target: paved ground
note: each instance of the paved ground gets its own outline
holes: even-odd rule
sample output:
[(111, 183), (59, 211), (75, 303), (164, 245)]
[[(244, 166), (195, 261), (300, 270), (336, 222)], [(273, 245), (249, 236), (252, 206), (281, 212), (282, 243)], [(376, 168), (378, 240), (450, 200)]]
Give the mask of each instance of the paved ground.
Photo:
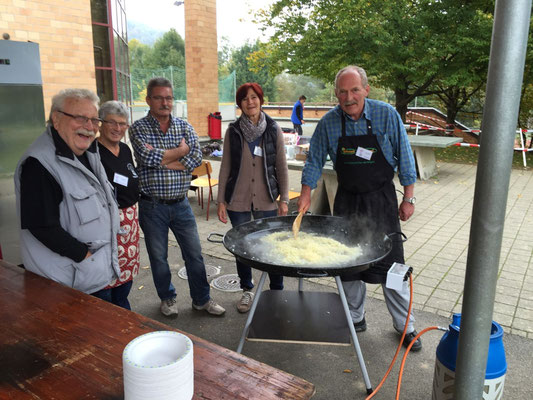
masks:
[[(362, 376), (353, 347), (349, 346), (261, 342), (246, 341), (242, 354), (313, 382), (316, 388), (315, 400), (325, 400), (366, 399), (366, 392)], [(169, 259), (178, 296), (179, 314), (177, 318), (165, 318), (159, 311), (159, 300), (154, 288), (144, 245), (141, 240), (141, 272), (135, 280), (130, 299), (134, 311), (189, 333), (194, 334), (232, 350), (236, 350), (247, 315), (236, 312), (235, 305), (241, 295), (237, 292), (223, 292), (212, 288), (211, 295), (228, 310), (223, 317), (213, 317), (204, 312), (192, 311), (187, 281), (178, 277), (178, 272), (183, 266), (178, 245), (171, 242), (169, 248)], [(376, 388), (387, 369), (396, 349), (399, 336), (394, 331), (384, 302), (372, 297), (367, 303), (367, 316), (368, 330), (357, 335), (372, 386)], [(401, 399), (424, 400), (431, 398), (436, 348), (442, 335), (442, 331), (431, 331), (423, 336), (423, 350), (409, 355), (404, 371), (401, 389)], [(506, 333), (504, 339), (508, 368), (505, 385), (505, 399), (533, 399), (533, 389), (530, 383), (530, 372), (533, 368), (533, 340)], [(394, 399), (397, 387), (399, 366), (404, 353), (402, 351), (388, 379), (375, 399)], [(219, 268), (221, 275), (236, 273), (233, 257), (220, 258), (220, 247), (217, 256), (204, 255), (206, 265)], [(434, 326), (448, 326), (450, 319), (430, 312), (416, 311), (418, 329)], [(304, 283), (304, 291), (325, 292), (337, 292), (329, 286), (308, 281)], [(297, 280), (293, 278), (284, 278), (285, 290), (297, 290)], [(258, 283), (260, 273), (253, 271), (254, 279)]]
[[(405, 243), (406, 263), (414, 268), (415, 310), (423, 310), (447, 317), (461, 310), (465, 268), (466, 264), (476, 172), (477, 166), (458, 164), (438, 163), (438, 176), (431, 180), (417, 182), (415, 188), (417, 202), (414, 216), (401, 226), (408, 239)], [(502, 325), (507, 332), (533, 339), (533, 241), (528, 240), (533, 236), (533, 171), (513, 170), (511, 176), (496, 298), (493, 319)], [(229, 227), (219, 222), (216, 216), (216, 206), (212, 204), (209, 222), (199, 216), (198, 221), (202, 239), (206, 238), (209, 232), (224, 233)], [(206, 254), (232, 259), (231, 254), (217, 245), (205, 241), (203, 247)], [(289, 174), (290, 190), (300, 191), (300, 172), (291, 170)], [(380, 285), (369, 285), (369, 294), (374, 298), (383, 299)], [(335, 287), (333, 279), (320, 279), (320, 283)], [(218, 176), (219, 162), (213, 161), (214, 176)], [(297, 206), (293, 200), (292, 211)], [(397, 189), (401, 187), (396, 179)]]
[[(461, 310), (463, 282), (466, 263), (475, 182), (476, 166), (440, 163), (438, 176), (431, 180), (416, 183), (417, 204), (414, 216), (401, 226), (409, 241), (405, 242), (406, 262), (414, 268), (414, 307), (418, 330), (428, 326), (449, 324), (451, 314)], [(533, 277), (532, 261), (533, 243), (529, 240), (533, 235), (533, 202), (532, 171), (513, 170), (511, 175), (504, 235), (500, 260), (500, 272), (493, 318), (505, 328), (504, 340), (509, 368), (505, 388), (506, 398), (525, 399), (533, 398), (529, 375), (533, 365)], [(317, 399), (364, 398), (364, 388), (353, 350), (349, 347), (246, 342), (243, 353), (311, 381), (317, 386)], [(229, 310), (223, 318), (214, 318), (191, 310), (186, 281), (175, 276), (182, 263), (178, 245), (170, 239), (169, 247), (171, 264), (175, 273), (173, 281), (179, 292), (180, 316), (176, 319), (165, 318), (158, 311), (159, 302), (154, 290), (145, 249), (141, 249), (143, 267), (130, 296), (135, 311), (235, 350), (246, 318), (234, 309), (240, 294), (213, 290), (211, 294)], [(392, 328), (379, 286), (369, 285), (368, 319), (369, 329), (359, 337), (372, 384), (376, 386), (394, 353), (396, 336)], [(436, 347), (442, 334), (438, 332), (430, 332), (423, 337), (424, 345), (423, 351), (408, 358), (401, 398), (422, 399), (430, 398)], [(220, 267), (222, 274), (235, 273), (233, 256), (220, 245), (208, 242), (207, 237), (211, 232), (224, 233), (230, 228), (217, 220), (215, 203), (210, 206), (210, 220), (206, 222), (206, 211), (197, 206), (195, 193), (190, 192), (190, 201), (193, 206), (207, 264)], [(14, 195), (3, 197), (2, 226), (7, 227), (14, 214)], [(306, 290), (323, 291), (335, 291), (333, 280), (326, 278), (306, 282)], [(381, 395), (376, 398), (390, 399), (394, 397), (397, 375), (396, 368)], [(290, 170), (290, 189), (300, 191), (300, 172)], [(296, 288), (295, 279), (285, 279), (288, 290)], [(214, 177), (218, 176), (219, 162), (213, 161)], [(5, 234), (11, 238), (17, 237), (14, 228)], [(312, 132), (312, 126), (304, 126), (305, 134)], [(295, 201), (289, 207), (295, 211)], [(256, 281), (260, 277), (254, 272)]]
[[(401, 227), (409, 239), (406, 243), (407, 264), (414, 267), (414, 306), (418, 330), (434, 325), (448, 326), (452, 312), (460, 312), (476, 167), (464, 165), (439, 163), (439, 174), (434, 180), (416, 183), (417, 202), (415, 216)], [(513, 170), (511, 179), (506, 226), (501, 261), (501, 270), (496, 299), (494, 319), (503, 325), (505, 332), (504, 339), (508, 368), (505, 387), (505, 398), (528, 399), (533, 397), (529, 372), (532, 368), (533, 334), (533, 292), (527, 289), (533, 280), (529, 266), (533, 246), (527, 240), (530, 236), (532, 192), (528, 187), (533, 176), (533, 172)], [(362, 377), (352, 347), (280, 343), (246, 342), (242, 353), (246, 355), (311, 381), (317, 386), (316, 399), (365, 399), (365, 390)], [(223, 318), (214, 318), (191, 310), (186, 281), (177, 277), (177, 272), (183, 265), (175, 242), (171, 239), (169, 251), (179, 296), (180, 315), (175, 319), (164, 318), (158, 311), (158, 300), (153, 288), (147, 260), (143, 255), (141, 274), (136, 280), (131, 295), (133, 310), (231, 349), (236, 349), (246, 316), (236, 312), (235, 306), (240, 294), (212, 290), (212, 294), (228, 311)], [(379, 286), (369, 285), (370, 298), (367, 308), (368, 331), (358, 335), (372, 385), (376, 387), (394, 354), (397, 337), (392, 328)], [(406, 364), (400, 398), (420, 400), (431, 398), (436, 348), (443, 332), (433, 331), (423, 336), (424, 349), (419, 353), (410, 355)], [(210, 232), (224, 233), (229, 227), (219, 222), (216, 216), (216, 205), (211, 205), (209, 222), (205, 211), (198, 206), (196, 197), (191, 191), (190, 200), (196, 216), (206, 264), (219, 267), (222, 274), (235, 274), (234, 257), (220, 244), (209, 243), (206, 239)], [(327, 278), (306, 281), (304, 290), (336, 292), (334, 282)], [(399, 360), (382, 391), (376, 398), (388, 399), (395, 398)], [(299, 191), (300, 172), (290, 170), (290, 188)], [(297, 280), (285, 278), (286, 290), (296, 290)], [(215, 176), (218, 172), (219, 162), (213, 161)], [(254, 280), (258, 282), (259, 274), (254, 270)], [(297, 207), (293, 200), (289, 208), (293, 210)]]

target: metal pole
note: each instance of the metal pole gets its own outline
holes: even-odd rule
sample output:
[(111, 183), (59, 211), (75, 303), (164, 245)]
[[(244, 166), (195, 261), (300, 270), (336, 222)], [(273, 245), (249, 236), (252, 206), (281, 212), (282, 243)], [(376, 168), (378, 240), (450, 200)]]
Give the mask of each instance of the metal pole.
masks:
[(515, 136), (531, 10), (531, 0), (497, 0), (495, 6), (494, 21), (482, 131), (480, 151), (477, 172), (464, 291), (464, 295), (456, 370), (454, 400), (476, 400), (482, 398), (498, 270)]
[(361, 370), (367, 391), (367, 394), (371, 394), (373, 390), (371, 384), (362, 353), (358, 340), (357, 335), (353, 323), (343, 286), (341, 281), (340, 276), (336, 275), (335, 279), (343, 308), (345, 315), (352, 339), (353, 344), (358, 360), (359, 365)]
[(251, 325), (262, 291), (264, 284), (266, 279), (267, 273), (263, 271), (256, 291), (255, 297), (252, 304), (245, 326), (242, 332), (241, 336), (236, 352), (238, 353), (242, 353), (243, 346), (247, 335)]

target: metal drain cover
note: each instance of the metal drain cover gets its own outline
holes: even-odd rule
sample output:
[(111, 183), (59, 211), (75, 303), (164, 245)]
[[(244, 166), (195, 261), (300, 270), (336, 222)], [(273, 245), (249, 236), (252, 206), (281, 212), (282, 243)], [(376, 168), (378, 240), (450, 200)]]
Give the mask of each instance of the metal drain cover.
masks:
[[(209, 280), (220, 273), (221, 268), (216, 266), (211, 265), (205, 265), (207, 278)], [(178, 271), (178, 276), (182, 279), (188, 280), (186, 269), (187, 268), (183, 267)]]
[(211, 286), (216, 289), (226, 292), (237, 292), (242, 290), (240, 287), (240, 277), (236, 274), (226, 274), (228, 275), (223, 275), (216, 278), (211, 281)]

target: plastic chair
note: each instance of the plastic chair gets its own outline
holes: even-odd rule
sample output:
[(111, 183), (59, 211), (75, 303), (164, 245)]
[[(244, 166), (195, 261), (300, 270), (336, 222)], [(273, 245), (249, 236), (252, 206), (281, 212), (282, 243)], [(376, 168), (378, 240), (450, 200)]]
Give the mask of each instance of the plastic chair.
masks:
[(206, 220), (209, 220), (209, 215), (210, 201), (213, 200), (213, 193), (212, 188), (218, 185), (218, 180), (211, 178), (212, 167), (209, 161), (202, 161), (202, 164), (193, 170), (192, 174), (198, 177), (191, 182), (191, 190), (200, 189), (200, 194), (198, 197), (198, 204), (201, 205), (202, 209), (204, 208), (204, 202), (203, 189), (204, 187), (209, 188), (207, 203), (207, 213)]

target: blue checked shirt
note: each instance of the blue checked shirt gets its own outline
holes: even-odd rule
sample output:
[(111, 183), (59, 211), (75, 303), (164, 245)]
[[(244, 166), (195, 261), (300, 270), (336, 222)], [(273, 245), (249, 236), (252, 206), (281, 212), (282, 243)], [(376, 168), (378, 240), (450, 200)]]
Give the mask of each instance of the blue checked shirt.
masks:
[[(159, 122), (149, 113), (147, 116), (134, 122), (129, 129), (129, 133), (137, 163), (137, 168), (140, 178), (140, 190), (145, 194), (155, 198), (171, 200), (184, 197), (189, 189), (192, 170), (201, 164), (202, 156), (196, 132), (190, 124), (178, 118), (171, 118), (169, 129), (165, 134), (161, 129)], [(165, 149), (177, 148), (184, 137), (190, 151), (186, 156), (179, 160), (187, 169), (183, 171), (171, 170), (161, 164)], [(150, 144), (154, 149), (149, 151), (144, 144)]]
[[(402, 120), (394, 108), (388, 104), (377, 100), (366, 99), (362, 115), (357, 121), (346, 115), (346, 136), (367, 134), (367, 126), (366, 119), (371, 120), (372, 132), (377, 138), (386, 159), (394, 169), (398, 171), (401, 185), (407, 186), (416, 182), (416, 170), (412, 150)], [(301, 183), (315, 188), (320, 177), (328, 154), (335, 167), (336, 161), (338, 139), (342, 136), (341, 116), (343, 112), (338, 104), (334, 109), (330, 110), (319, 122), (311, 139), (309, 153), (302, 174)]]

